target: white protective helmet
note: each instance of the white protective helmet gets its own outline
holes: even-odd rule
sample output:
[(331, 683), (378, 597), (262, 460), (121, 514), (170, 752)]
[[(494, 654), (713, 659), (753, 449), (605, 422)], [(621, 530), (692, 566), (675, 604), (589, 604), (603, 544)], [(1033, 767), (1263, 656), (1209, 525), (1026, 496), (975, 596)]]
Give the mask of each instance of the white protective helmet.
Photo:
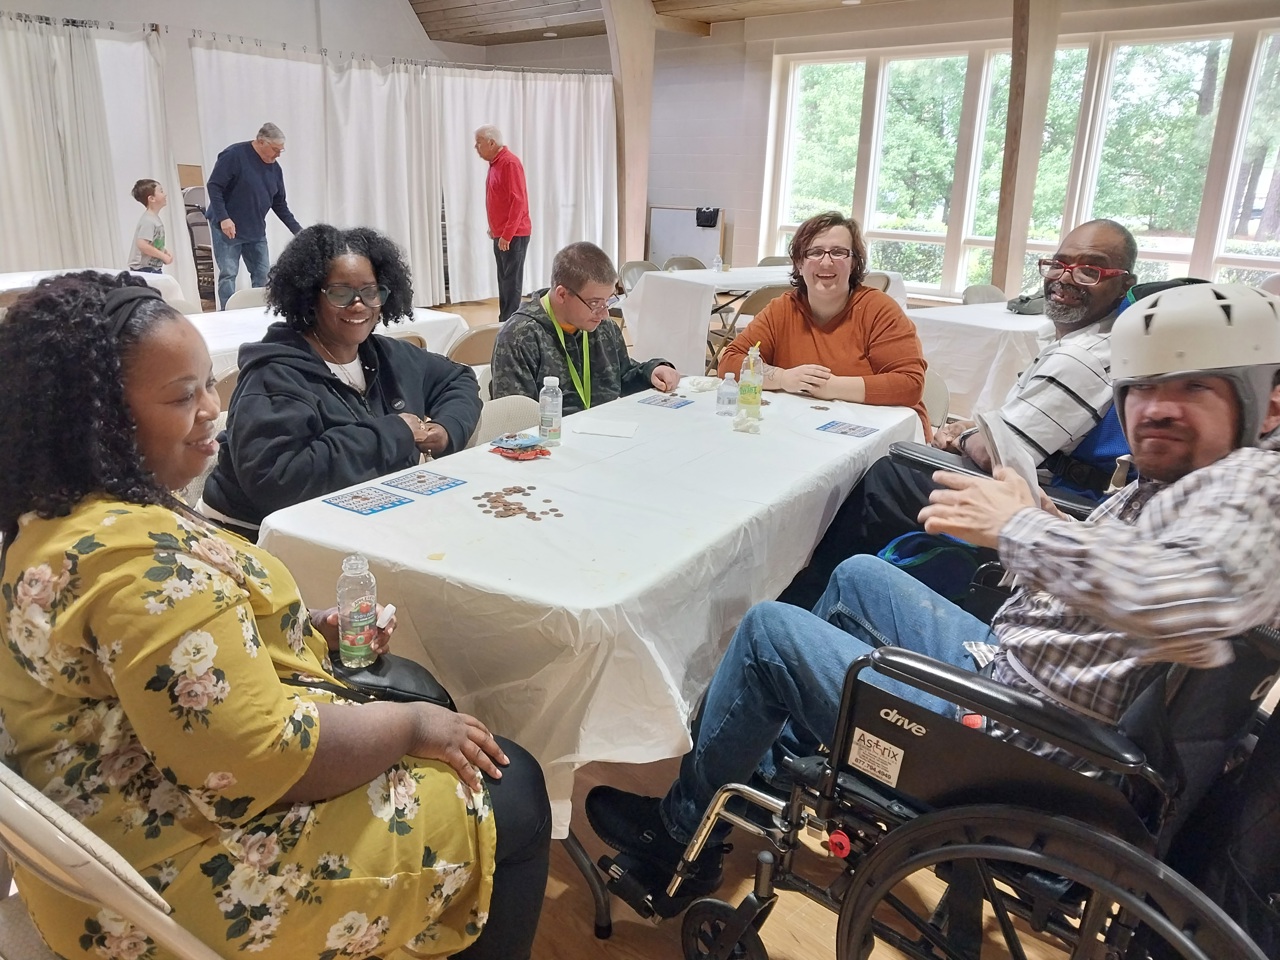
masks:
[(1125, 309), (1114, 321), (1111, 338), (1113, 388), (1120, 424), (1124, 428), (1124, 396), (1128, 387), (1137, 382), (1151, 382), (1203, 375), (1226, 378), (1234, 386), (1240, 405), (1240, 435), (1236, 439), (1237, 446), (1257, 446), (1280, 361), (1280, 300), (1258, 289), (1240, 284), (1214, 284), (1205, 283), (1168, 288), (1145, 297)]

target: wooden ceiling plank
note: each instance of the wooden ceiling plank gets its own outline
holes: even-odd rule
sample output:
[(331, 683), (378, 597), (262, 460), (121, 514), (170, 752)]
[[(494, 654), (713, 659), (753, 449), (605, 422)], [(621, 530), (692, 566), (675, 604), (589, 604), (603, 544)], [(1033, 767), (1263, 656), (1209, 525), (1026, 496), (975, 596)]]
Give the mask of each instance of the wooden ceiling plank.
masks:
[(559, 0), (550, 4), (536, 0), (514, 0), (510, 5), (487, 4), (477, 5), (477, 9), (460, 9), (446, 13), (419, 17), (424, 26), (430, 24), (439, 29), (448, 29), (461, 25), (492, 24), (498, 26), (532, 17), (545, 17), (581, 13), (599, 12), (599, 6), (585, 0)]
[[(503, 32), (512, 32), (522, 30), (548, 30), (564, 25), (583, 23), (603, 22), (602, 15), (585, 12), (556, 17), (532, 18), (520, 21), (513, 21), (503, 24)], [(452, 37), (464, 36), (471, 37), (481, 36), (495, 32), (491, 27), (468, 27), (449, 31)], [(441, 35), (440, 39), (447, 39)]]
[(480, 16), (509, 13), (522, 13), (543, 8), (567, 8), (575, 10), (600, 9), (599, 0), (484, 0), (484, 2), (453, 2), (452, 6), (429, 12), (442, 16), (455, 16), (468, 13)]

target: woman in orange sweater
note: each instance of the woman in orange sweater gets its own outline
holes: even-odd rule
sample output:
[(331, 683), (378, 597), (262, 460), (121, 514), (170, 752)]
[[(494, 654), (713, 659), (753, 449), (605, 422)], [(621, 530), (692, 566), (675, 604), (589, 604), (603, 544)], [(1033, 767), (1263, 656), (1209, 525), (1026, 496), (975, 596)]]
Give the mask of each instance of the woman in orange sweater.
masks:
[(749, 347), (758, 342), (765, 365), (764, 389), (789, 391), (818, 399), (913, 407), (920, 416), (926, 439), (932, 434), (922, 400), (926, 364), (915, 328), (896, 301), (882, 292), (860, 284), (866, 272), (866, 249), (856, 221), (833, 210), (811, 218), (798, 228), (791, 245), (793, 291), (770, 302), (724, 350), (717, 369), (721, 377), (728, 371), (739, 372)]

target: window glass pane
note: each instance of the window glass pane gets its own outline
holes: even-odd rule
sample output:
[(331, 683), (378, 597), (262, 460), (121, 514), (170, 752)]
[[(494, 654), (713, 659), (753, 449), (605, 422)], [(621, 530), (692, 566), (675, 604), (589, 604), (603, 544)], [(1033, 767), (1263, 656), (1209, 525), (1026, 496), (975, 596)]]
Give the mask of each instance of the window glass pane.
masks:
[[(945, 233), (949, 215), (950, 192), (953, 184), (967, 57), (961, 56), (939, 58), (898, 60), (887, 63), (881, 139), (881, 153), (873, 196), (872, 228)], [(921, 245), (901, 244), (903, 248)]]
[(901, 274), (905, 282), (936, 287), (941, 285), (945, 244), (940, 243), (874, 240), (868, 243), (869, 250), (870, 270), (893, 271)]
[(1231, 198), (1225, 252), (1280, 258), (1280, 34), (1272, 34), (1262, 45), (1247, 122), (1244, 151)]
[(1136, 264), (1135, 273), (1138, 283), (1152, 282), (1188, 276), (1188, 264), (1184, 263), (1154, 260), (1139, 259)]
[[(1230, 44), (1226, 39), (1118, 46), (1115, 51), (1093, 215), (1115, 219), (1130, 227), (1143, 251), (1190, 253), (1200, 210), (1208, 159)], [(1153, 270), (1154, 264), (1140, 265), (1139, 275)], [(1180, 268), (1169, 276), (1185, 276), (1185, 267)]]
[(1270, 269), (1255, 269), (1235, 267), (1219, 267), (1216, 272), (1215, 282), (1226, 283), (1239, 283), (1257, 287), (1268, 277), (1277, 272)]
[[(1088, 56), (1088, 48), (1067, 48), (1056, 50), (1042, 146), (1038, 166), (1029, 236), (1033, 238), (1055, 240), (1060, 236), (1062, 216), (1075, 143)], [(1011, 53), (993, 55), (989, 70), (979, 173), (971, 234), (977, 236), (994, 236), (999, 196), (1008, 106)]]
[[(991, 284), (993, 253), (991, 248), (966, 246), (965, 285), (982, 284)], [(1038, 261), (1044, 254), (1037, 252), (1027, 252), (1024, 257), (1024, 267), (1021, 288), (1017, 291), (1006, 291), (1010, 297), (1023, 292), (1039, 292), (1043, 286), (1038, 270)]]
[(848, 213), (851, 209), (858, 148), (865, 66), (863, 61), (798, 65), (794, 73), (785, 203), (781, 204), (785, 223), (798, 223), (818, 213), (832, 209)]

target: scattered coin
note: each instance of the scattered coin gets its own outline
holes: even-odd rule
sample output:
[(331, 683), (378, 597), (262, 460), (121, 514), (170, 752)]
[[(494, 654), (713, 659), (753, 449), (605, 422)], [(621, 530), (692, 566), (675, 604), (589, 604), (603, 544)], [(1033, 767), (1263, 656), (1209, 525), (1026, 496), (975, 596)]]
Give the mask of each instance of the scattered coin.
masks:
[(815, 410), (824, 411), (831, 409), (827, 406), (821, 405), (813, 405), (811, 408)]

